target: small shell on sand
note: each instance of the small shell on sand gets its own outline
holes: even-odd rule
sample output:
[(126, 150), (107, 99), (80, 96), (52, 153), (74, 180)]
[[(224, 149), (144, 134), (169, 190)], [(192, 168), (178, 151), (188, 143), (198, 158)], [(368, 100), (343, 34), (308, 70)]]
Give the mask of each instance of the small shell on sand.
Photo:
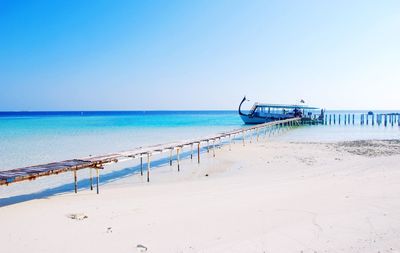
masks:
[(75, 214), (71, 214), (67, 215), (68, 218), (76, 220), (83, 220), (88, 218), (88, 216), (83, 213), (77, 213)]

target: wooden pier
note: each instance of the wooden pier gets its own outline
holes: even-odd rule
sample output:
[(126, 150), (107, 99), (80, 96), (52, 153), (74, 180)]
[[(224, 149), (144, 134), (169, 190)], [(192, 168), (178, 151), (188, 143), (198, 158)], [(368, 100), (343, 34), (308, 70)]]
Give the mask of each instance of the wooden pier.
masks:
[(180, 154), (184, 148), (190, 147), (190, 158), (193, 159), (195, 147), (197, 154), (197, 162), (201, 163), (201, 146), (206, 144), (207, 152), (210, 152), (210, 142), (214, 158), (215, 156), (215, 148), (217, 140), (221, 146), (222, 139), (227, 140), (230, 151), (232, 142), (241, 138), (244, 147), (246, 144), (246, 137), (251, 143), (254, 137), (258, 142), (260, 134), (267, 136), (267, 132), (271, 135), (292, 127), (304, 124), (299, 117), (291, 119), (281, 120), (252, 126), (218, 134), (195, 140), (191, 140), (136, 148), (132, 150), (120, 152), (99, 156), (81, 158), (27, 167), (4, 171), (0, 171), (0, 185), (6, 186), (17, 182), (28, 181), (41, 177), (60, 174), (60, 173), (73, 172), (74, 178), (74, 189), (77, 193), (78, 187), (77, 170), (90, 169), (90, 189), (93, 190), (93, 181), (92, 170), (96, 170), (96, 189), (99, 194), (100, 171), (108, 164), (125, 161), (132, 159), (140, 159), (140, 172), (143, 177), (143, 159), (146, 159), (147, 164), (146, 169), (146, 176), (147, 182), (150, 182), (151, 161), (152, 154), (169, 153), (169, 162), (172, 167), (172, 156), (176, 151), (177, 169), (180, 172)]
[[(335, 114), (329, 113), (325, 115), (323, 122), (324, 125), (357, 125), (366, 126), (370, 125), (371, 126), (375, 126), (375, 125), (379, 126), (383, 125), (385, 127), (389, 126), (394, 127), (395, 125), (400, 126), (400, 113), (378, 113), (376, 114), (362, 113), (358, 115), (354, 114), (349, 114), (341, 113)], [(340, 119), (344, 115), (344, 120), (342, 123)], [(338, 121), (335, 119), (338, 118)]]

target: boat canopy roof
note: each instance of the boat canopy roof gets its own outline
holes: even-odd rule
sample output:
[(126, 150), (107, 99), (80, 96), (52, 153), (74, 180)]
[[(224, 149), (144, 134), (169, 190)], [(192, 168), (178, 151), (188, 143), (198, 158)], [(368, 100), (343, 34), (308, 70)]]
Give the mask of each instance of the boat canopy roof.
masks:
[(312, 110), (318, 109), (320, 108), (314, 107), (312, 107), (304, 105), (294, 105), (276, 104), (269, 104), (259, 103), (255, 103), (253, 107), (258, 107), (275, 108), (297, 109), (301, 109)]

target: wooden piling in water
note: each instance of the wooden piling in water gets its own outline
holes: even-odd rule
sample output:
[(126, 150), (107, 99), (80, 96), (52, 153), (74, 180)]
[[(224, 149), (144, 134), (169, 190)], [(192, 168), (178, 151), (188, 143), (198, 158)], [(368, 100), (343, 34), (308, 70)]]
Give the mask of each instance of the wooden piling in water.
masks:
[(331, 119), (332, 117), (331, 116), (333, 115), (329, 114), (329, 125), (331, 125)]
[(193, 142), (191, 145), (191, 156), (190, 157), (192, 161), (193, 159)]

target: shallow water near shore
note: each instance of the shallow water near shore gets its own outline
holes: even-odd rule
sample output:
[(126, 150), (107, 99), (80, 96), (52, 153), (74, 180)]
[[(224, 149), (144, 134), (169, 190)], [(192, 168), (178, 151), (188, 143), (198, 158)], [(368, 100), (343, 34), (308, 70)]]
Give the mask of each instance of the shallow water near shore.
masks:
[[(0, 113), (0, 170), (5, 170), (55, 161), (84, 157), (90, 155), (96, 155), (131, 149), (136, 147), (182, 140), (183, 139), (192, 139), (239, 128), (246, 127), (241, 120), (236, 111), (170, 111), (168, 112), (47, 112), (37, 113)], [(296, 128), (270, 138), (283, 141), (318, 142), (329, 142), (353, 140), (380, 139), (400, 139), (400, 127), (396, 124), (385, 126), (360, 125), (357, 121), (355, 125), (350, 124), (307, 126)], [(69, 172), (60, 176), (44, 178), (30, 183), (17, 184), (2, 192), (0, 197), (10, 196), (26, 193), (41, 192), (40, 196), (44, 194), (55, 194), (72, 190)], [(109, 169), (108, 182), (137, 173), (137, 164), (120, 164)], [(88, 173), (82, 172), (80, 176), (85, 181), (80, 183), (87, 185)], [(347, 112), (329, 112), (333, 113), (356, 113), (356, 121), (362, 112)], [(153, 165), (167, 163), (162, 159)], [(107, 177), (103, 177), (103, 182), (107, 182)]]

